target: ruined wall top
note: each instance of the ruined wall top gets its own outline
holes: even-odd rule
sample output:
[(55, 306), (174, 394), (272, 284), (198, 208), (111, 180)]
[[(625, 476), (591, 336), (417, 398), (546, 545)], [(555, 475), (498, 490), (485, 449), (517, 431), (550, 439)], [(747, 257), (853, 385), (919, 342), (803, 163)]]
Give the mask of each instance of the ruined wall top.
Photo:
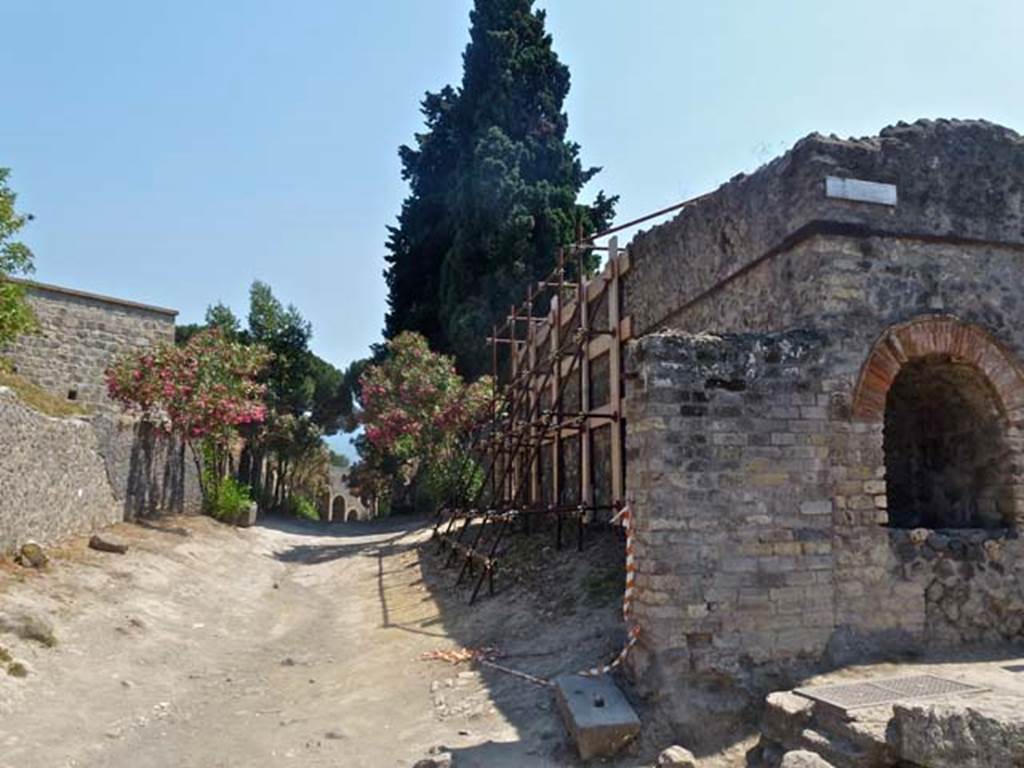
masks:
[[(739, 175), (668, 222), (636, 236), (630, 247), (633, 268), (626, 282), (626, 305), (638, 332), (645, 333), (670, 324), (672, 316), (710, 292), (723, 281), (811, 236), (825, 234), (914, 236), (950, 241), (977, 241), (1024, 246), (1024, 138), (1012, 130), (986, 121), (923, 120), (910, 124), (900, 123), (882, 130), (878, 136), (846, 140), (814, 133), (799, 141), (791, 150), (749, 175)], [(861, 180), (895, 186), (895, 205), (826, 195), (826, 177)], [(884, 198), (892, 188), (873, 187)]]

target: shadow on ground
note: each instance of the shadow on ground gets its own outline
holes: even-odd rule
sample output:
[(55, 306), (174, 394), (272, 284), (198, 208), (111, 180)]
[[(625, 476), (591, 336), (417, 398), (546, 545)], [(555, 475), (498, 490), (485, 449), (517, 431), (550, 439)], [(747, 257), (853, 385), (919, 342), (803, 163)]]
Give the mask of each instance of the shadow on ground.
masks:
[[(468, 603), (481, 572), (463, 572), (461, 583), (456, 584), (465, 562), (441, 551), (436, 541), (425, 542), (419, 550), (419, 570), (437, 608), (437, 623), (457, 646), (469, 649), (494, 648), (499, 654), (495, 660), (501, 667), (544, 680), (606, 663), (617, 654), (625, 638), (620, 608), (624, 583), (624, 542), (620, 529), (595, 526), (584, 533), (582, 553), (569, 540), (561, 550), (556, 545), (556, 528), (544, 525), (529, 534), (518, 532), (503, 539), (498, 554), (494, 595), (489, 595), (485, 581), (475, 604)], [(493, 707), (508, 724), (508, 741), (492, 740), (465, 746), (448, 744), (458, 766), (566, 766), (581, 765), (566, 735), (554, 703), (552, 689), (492, 666), (434, 662), (438, 685), (472, 668), (480, 682), (482, 695), (444, 688), (434, 698), (437, 719), (471, 730), (482, 708)], [(642, 766), (636, 746), (613, 765)], [(463, 540), (470, 541), (473, 533), (468, 531)]]

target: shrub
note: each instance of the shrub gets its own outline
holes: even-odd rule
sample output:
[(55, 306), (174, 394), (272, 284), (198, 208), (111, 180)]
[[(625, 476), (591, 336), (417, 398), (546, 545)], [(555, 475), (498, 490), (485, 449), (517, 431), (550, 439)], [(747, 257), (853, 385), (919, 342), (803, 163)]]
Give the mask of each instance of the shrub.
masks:
[(399, 482), (404, 486), (394, 505), (434, 508), (454, 495), (474, 495), (482, 481), (482, 473), (467, 453), (472, 431), (490, 415), (493, 407), (493, 382), (487, 377), (467, 385), (458, 373), (451, 358), (430, 350), (426, 340), (416, 333), (404, 332), (388, 342), (386, 358), (366, 368), (359, 381), (360, 420), (365, 429), (364, 439), (358, 444), (363, 465), (353, 470), (352, 475), (360, 489), (364, 491)]
[[(26, 301), (26, 290), (24, 286), (4, 279), (10, 275), (27, 275), (34, 271), (32, 251), (22, 243), (11, 239), (32, 217), (15, 211), (16, 195), (7, 185), (9, 169), (0, 167), (0, 349), (20, 335), (36, 328), (35, 316)], [(0, 370), (8, 366), (0, 360)]]
[(212, 517), (223, 522), (233, 524), (247, 511), (252, 501), (249, 488), (232, 477), (228, 476), (216, 481), (211, 484), (211, 492), (206, 501), (206, 510)]
[(228, 447), (240, 426), (258, 424), (266, 418), (267, 409), (263, 399), (265, 387), (256, 380), (271, 357), (262, 347), (245, 345), (227, 338), (217, 329), (208, 329), (196, 334), (183, 346), (166, 343), (149, 350), (124, 356), (106, 372), (108, 394), (128, 411), (182, 439), (190, 446), (198, 470), (203, 497), (208, 502), (218, 489), (219, 478), (224, 475)]
[(286, 511), (293, 516), (319, 522), (320, 516), (315, 505), (308, 497), (300, 494), (296, 494), (289, 497), (286, 503)]

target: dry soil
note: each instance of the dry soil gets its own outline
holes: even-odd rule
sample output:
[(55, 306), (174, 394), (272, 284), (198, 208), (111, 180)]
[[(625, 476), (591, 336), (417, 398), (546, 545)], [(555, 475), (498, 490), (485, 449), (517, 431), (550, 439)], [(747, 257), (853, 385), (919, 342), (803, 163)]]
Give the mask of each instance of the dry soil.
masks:
[[(503, 653), (499, 663), (544, 677), (589, 666), (612, 657), (623, 639), (618, 604), (621, 593), (621, 539), (613, 531), (588, 538), (586, 555), (553, 551), (547, 534), (519, 540), (510, 568), (498, 575), (499, 595), (467, 607), (465, 590), (452, 590), (453, 571), (441, 569), (425, 521), (397, 520), (332, 525), (273, 520), (250, 529), (234, 529), (203, 518), (176, 518), (150, 526), (120, 525), (113, 531), (131, 546), (126, 556), (93, 552), (81, 540), (55, 552), (49, 570), (38, 572), (7, 565), (0, 572), (0, 616), (15, 620), (27, 614), (52, 623), (57, 646), (0, 633), (0, 647), (29, 670), (25, 678), (0, 673), (0, 768), (120, 767), (409, 766), (440, 746), (453, 752), (458, 768), (576, 765), (548, 690), (491, 668), (420, 659), (426, 651), (493, 645)], [(637, 765), (640, 757), (627, 754), (618, 764)]]

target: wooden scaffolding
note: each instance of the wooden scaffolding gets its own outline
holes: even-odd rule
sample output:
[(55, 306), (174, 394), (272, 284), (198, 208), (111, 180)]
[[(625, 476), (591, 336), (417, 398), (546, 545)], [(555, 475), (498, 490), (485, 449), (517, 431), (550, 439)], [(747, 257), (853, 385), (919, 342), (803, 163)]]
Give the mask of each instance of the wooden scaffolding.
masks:
[[(459, 566), (458, 582), (476, 576), (470, 602), (474, 601), (486, 581), (491, 592), (504, 537), (517, 525), (528, 531), (537, 517), (555, 518), (556, 547), (563, 547), (566, 526), (575, 526), (576, 547), (583, 549), (586, 525), (609, 520), (624, 503), (625, 488), (622, 354), (632, 332), (630, 319), (622, 313), (622, 277), (630, 268), (629, 255), (612, 236), (605, 247), (585, 242), (560, 249), (554, 271), (528, 290), (523, 304), (511, 307), (506, 320), (489, 336), (496, 393), (489, 422), (480, 427), (467, 458), (480, 468), (472, 493), (457, 493), (439, 512), (434, 531), (448, 566)], [(604, 270), (595, 277), (585, 277), (584, 260), (592, 250), (607, 250)]]

